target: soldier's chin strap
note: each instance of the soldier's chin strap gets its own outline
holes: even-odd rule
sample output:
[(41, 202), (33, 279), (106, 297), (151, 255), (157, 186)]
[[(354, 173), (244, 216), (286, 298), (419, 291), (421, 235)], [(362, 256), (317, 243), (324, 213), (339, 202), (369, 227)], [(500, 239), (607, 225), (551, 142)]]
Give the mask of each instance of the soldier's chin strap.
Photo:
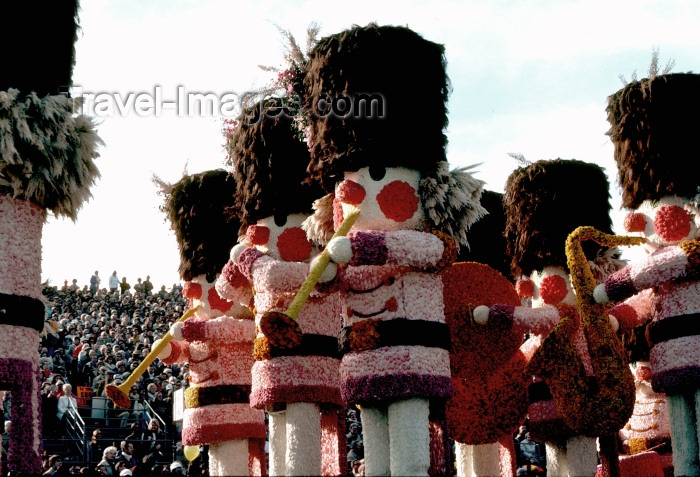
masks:
[(44, 329), (45, 307), (41, 300), (27, 296), (6, 294), (0, 292), (0, 324), (4, 325), (21, 326), (31, 328), (40, 332)]

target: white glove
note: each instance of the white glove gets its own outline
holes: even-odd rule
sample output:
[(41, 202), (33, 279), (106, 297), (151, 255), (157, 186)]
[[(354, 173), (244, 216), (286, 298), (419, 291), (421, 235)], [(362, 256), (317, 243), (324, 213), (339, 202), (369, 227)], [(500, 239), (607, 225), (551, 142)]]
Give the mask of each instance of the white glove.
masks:
[(474, 321), (478, 324), (483, 325), (487, 324), (489, 315), (489, 307), (484, 305), (480, 305), (475, 308), (473, 312)]
[(601, 304), (608, 303), (610, 300), (605, 289), (605, 284), (598, 284), (594, 289), (593, 293), (593, 297), (596, 302)]
[(353, 255), (351, 242), (349, 238), (343, 236), (334, 238), (327, 244), (327, 250), (332, 261), (337, 264), (343, 264), (347, 263), (351, 260)]
[[(319, 283), (325, 283), (334, 279), (337, 273), (337, 264), (331, 261), (327, 265), (321, 274), (319, 279)], [(316, 255), (312, 260), (310, 265), (310, 269), (313, 269), (320, 258), (320, 255)]]
[[(171, 355), (172, 351), (172, 345), (168, 342), (163, 349), (157, 356), (158, 359), (161, 360), (167, 359)], [(155, 341), (154, 342), (151, 347), (151, 350), (154, 350), (162, 340), (163, 339), (159, 339)]]
[(231, 262), (232, 260), (234, 264), (238, 265), (238, 259), (243, 251), (247, 248), (249, 247), (243, 243), (239, 243), (232, 248), (230, 252), (230, 256)]
[(171, 324), (170, 330), (169, 330), (173, 340), (181, 341), (184, 340), (183, 331), (182, 333), (183, 322), (175, 322), (172, 326)]

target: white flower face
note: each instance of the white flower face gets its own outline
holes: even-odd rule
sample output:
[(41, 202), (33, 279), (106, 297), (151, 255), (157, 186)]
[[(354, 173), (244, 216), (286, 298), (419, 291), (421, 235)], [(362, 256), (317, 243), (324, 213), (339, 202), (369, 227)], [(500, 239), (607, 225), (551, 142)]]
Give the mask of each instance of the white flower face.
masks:
[(345, 217), (354, 208), (359, 208), (361, 212), (354, 226), (357, 230), (393, 230), (422, 229), (424, 225), (424, 219), (423, 208), (418, 195), (420, 176), (418, 171), (402, 168), (376, 168), (365, 167), (357, 171), (345, 173), (344, 180), (336, 186), (336, 196)]
[(557, 305), (561, 303), (572, 305), (576, 305), (576, 299), (569, 274), (561, 267), (546, 267), (542, 270), (533, 272), (530, 277), (534, 286), (534, 290), (532, 300), (532, 307), (534, 308), (546, 305)]
[(270, 257), (287, 261), (297, 261), (301, 262), (310, 259), (314, 251), (312, 244), (306, 239), (306, 234), (301, 227), (302, 222), (309, 216), (302, 214), (291, 214), (287, 216), (284, 224), (278, 225), (272, 215), (258, 221), (256, 227), (268, 229), (267, 241), (253, 244), (262, 252), (267, 253)]
[(644, 201), (637, 210), (626, 218), (625, 225), (629, 233), (647, 238), (649, 247), (655, 248), (677, 244), (682, 241), (700, 237), (700, 209), (689, 201), (676, 196), (667, 196), (658, 201)]

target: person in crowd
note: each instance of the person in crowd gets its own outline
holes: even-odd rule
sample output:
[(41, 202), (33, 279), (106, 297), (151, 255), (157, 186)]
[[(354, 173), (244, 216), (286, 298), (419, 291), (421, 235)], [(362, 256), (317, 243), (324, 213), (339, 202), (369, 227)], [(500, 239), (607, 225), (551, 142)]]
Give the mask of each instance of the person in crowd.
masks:
[(101, 467), (105, 470), (105, 475), (113, 476), (117, 475), (115, 466), (117, 457), (118, 451), (117, 447), (113, 446), (109, 446), (104, 449), (102, 459), (97, 465), (97, 469)]
[(144, 283), (143, 285), (142, 280), (139, 276), (139, 278), (137, 278), (137, 283), (133, 286), (135, 293), (142, 294), (144, 293)]
[(127, 281), (126, 277), (123, 277), (122, 280), (119, 285), (121, 294), (123, 296), (128, 293), (131, 288), (131, 286)]
[(49, 382), (45, 382), (42, 388), (41, 397), (42, 421), (43, 435), (47, 438), (52, 438), (56, 437), (59, 426), (59, 422), (57, 417), (58, 409), (58, 398), (52, 393), (52, 386)]
[(3, 461), (0, 465), (0, 471), (2, 471), (3, 467), (6, 463), (9, 449), (10, 433), (12, 426), (12, 420), (5, 420), (4, 425), (2, 436), (2, 442), (0, 450), (0, 459)]
[(90, 286), (89, 290), (92, 295), (95, 296), (98, 290), (99, 290), (100, 278), (98, 274), (98, 271), (96, 270), (90, 279)]
[(68, 437), (70, 434), (70, 428), (69, 419), (71, 410), (77, 410), (77, 401), (72, 392), (72, 385), (68, 383), (63, 385), (63, 395), (58, 400), (57, 409), (58, 407), (57, 416), (58, 420), (62, 423), (61, 429), (63, 429), (63, 436)]
[(111, 276), (110, 275), (109, 282), (109, 287), (110, 293), (114, 293), (118, 290), (119, 286), (119, 279), (115, 270)]
[(184, 467), (180, 461), (175, 461), (170, 465), (170, 469), (171, 475), (176, 476), (185, 476), (188, 474), (187, 473)]
[(92, 436), (90, 441), (88, 445), (87, 454), (87, 462), (93, 466), (99, 463), (103, 455), (104, 449), (104, 445), (102, 441), (102, 432), (99, 428), (93, 430)]
[(150, 280), (150, 276), (148, 274), (146, 278), (146, 279), (143, 283), (143, 287), (144, 295), (147, 296), (151, 296), (153, 288), (153, 284)]
[(120, 450), (117, 456), (117, 461), (125, 463), (127, 468), (131, 469), (131, 468), (135, 467), (138, 463), (134, 455), (134, 444), (126, 440), (122, 440), (120, 443)]
[(62, 466), (63, 462), (61, 456), (57, 454), (54, 454), (49, 457), (48, 462), (49, 468), (41, 475), (46, 476), (57, 476), (66, 475), (67, 473)]
[(141, 436), (142, 454), (151, 454), (160, 452), (162, 450), (162, 446), (165, 436), (158, 420), (154, 418), (149, 421), (147, 429), (142, 432)]

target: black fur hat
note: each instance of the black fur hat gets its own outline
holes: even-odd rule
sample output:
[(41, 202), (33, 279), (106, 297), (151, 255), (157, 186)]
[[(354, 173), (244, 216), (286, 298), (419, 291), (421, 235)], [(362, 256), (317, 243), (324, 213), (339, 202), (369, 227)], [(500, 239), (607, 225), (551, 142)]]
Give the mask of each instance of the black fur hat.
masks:
[(79, 0), (40, 1), (32, 0), (2, 2), (2, 26), (0, 30), (0, 43), (3, 49), (3, 67), (0, 73), (0, 92), (16, 87), (23, 96), (34, 91), (39, 97), (60, 94), (59, 88), (67, 88), (72, 85), (72, 74), (75, 62), (75, 54), (74, 43), (77, 39)]
[(312, 213), (312, 202), (324, 193), (318, 185), (305, 184), (307, 167), (309, 162), (309, 153), (305, 143), (296, 138), (291, 110), (284, 106), (282, 98), (266, 98), (247, 108), (240, 117), (238, 127), (227, 140), (227, 148), (233, 163), (233, 171), (237, 184), (235, 199), (236, 208), (241, 212), (241, 235), (245, 234), (247, 227), (266, 217), (273, 216), (277, 219), (295, 213)]
[(469, 229), (469, 248), (465, 247), (459, 249), (458, 261), (471, 261), (486, 264), (503, 274), (506, 278), (510, 278), (509, 263), (506, 253), (506, 244), (504, 235), (505, 229), (505, 214), (503, 206), (503, 194), (489, 190), (483, 190), (480, 203), (488, 213), (477, 220)]
[[(538, 161), (517, 169), (507, 178), (503, 200), (506, 217), (505, 237), (507, 254), (511, 260), (511, 272), (514, 280), (523, 275), (529, 276), (534, 270), (541, 270), (547, 266), (561, 266), (568, 270), (565, 248), (565, 242), (569, 234), (579, 226), (591, 226), (605, 233), (612, 233), (612, 224), (610, 216), (609, 183), (604, 170), (598, 165), (577, 160), (554, 159)], [(593, 242), (587, 242), (582, 245), (588, 259), (593, 261), (602, 248)]]
[(659, 75), (632, 82), (608, 98), (607, 114), (611, 128), (609, 134), (615, 147), (615, 158), (618, 169), (618, 180), (623, 192), (623, 205), (634, 210), (645, 200), (657, 200), (665, 196), (674, 195), (686, 198), (693, 198), (699, 193), (700, 179), (692, 165), (700, 158), (695, 138), (700, 130), (700, 118), (697, 113), (700, 108), (700, 75), (689, 73)]
[(171, 187), (165, 205), (165, 210), (175, 232), (180, 252), (179, 272), (182, 279), (187, 281), (204, 274), (211, 283), (227, 262), (231, 249), (237, 242), (240, 223), (233, 207), (236, 185), (232, 176), (222, 168), (183, 177)]
[[(311, 162), (309, 168), (310, 176), (330, 192), (344, 171), (352, 171), (371, 165), (390, 167), (405, 167), (420, 171), (423, 177), (434, 175), (439, 162), (446, 160), (445, 152), (449, 83), (443, 46), (427, 40), (409, 28), (397, 26), (382, 26), (372, 23), (364, 27), (357, 26), (319, 40), (310, 53), (304, 82), (305, 92), (304, 109), (311, 124)], [(337, 101), (341, 97), (348, 98), (353, 112), (344, 117), (337, 111), (342, 102)], [(376, 109), (369, 109), (374, 98)], [(364, 97), (366, 109), (361, 109)], [(339, 106), (334, 112), (331, 105)]]

